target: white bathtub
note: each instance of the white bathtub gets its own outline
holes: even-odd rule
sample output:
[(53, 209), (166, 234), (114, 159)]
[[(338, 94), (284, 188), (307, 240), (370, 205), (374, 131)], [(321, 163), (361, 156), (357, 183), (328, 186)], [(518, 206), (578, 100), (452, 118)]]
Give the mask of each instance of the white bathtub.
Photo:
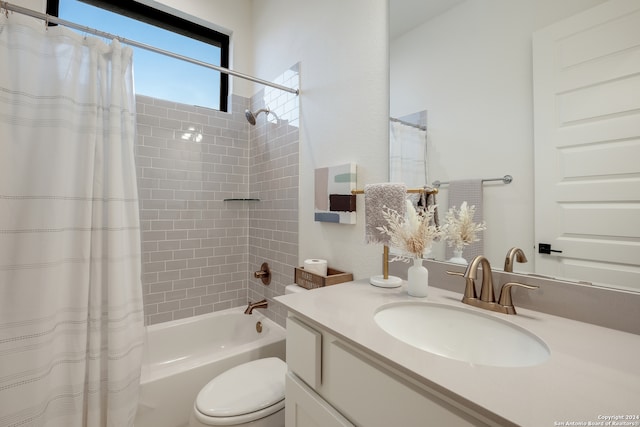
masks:
[[(186, 425), (196, 397), (201, 388), (213, 378), (231, 367), (256, 359), (273, 356), (285, 359), (285, 330), (255, 309), (252, 315), (244, 315), (244, 308), (240, 307), (180, 320), (147, 326), (147, 342), (143, 361), (138, 410), (135, 421), (135, 427), (180, 427)], [(262, 332), (258, 333), (255, 326), (259, 320), (262, 325)]]

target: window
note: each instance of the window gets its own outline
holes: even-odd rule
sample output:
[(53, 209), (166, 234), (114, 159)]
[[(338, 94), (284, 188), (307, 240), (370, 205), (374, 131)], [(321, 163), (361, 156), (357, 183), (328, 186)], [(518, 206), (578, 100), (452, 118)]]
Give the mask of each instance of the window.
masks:
[[(199, 60), (203, 62), (228, 68), (229, 36), (170, 14), (134, 1), (102, 0), (48, 0), (46, 13), (86, 26)], [(211, 69), (176, 59), (140, 48), (132, 47), (134, 51), (134, 68), (136, 93), (190, 105), (195, 105), (227, 111), (228, 87), (228, 75)]]

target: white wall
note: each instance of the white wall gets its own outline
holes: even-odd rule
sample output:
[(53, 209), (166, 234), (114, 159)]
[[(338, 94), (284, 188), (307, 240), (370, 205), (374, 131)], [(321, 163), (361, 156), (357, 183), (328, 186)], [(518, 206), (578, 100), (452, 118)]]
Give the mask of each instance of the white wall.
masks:
[[(447, 181), (456, 179), (500, 177), (508, 173), (515, 179), (510, 185), (484, 184), (484, 215), (488, 228), (485, 234), (485, 252), (498, 268), (510, 246), (520, 246), (527, 254), (531, 263), (517, 267), (521, 270), (532, 270), (533, 250), (533, 118), (531, 36), (534, 31), (580, 11), (599, 4), (603, 0), (468, 0), (392, 41), (390, 48), (391, 99), (390, 114), (396, 117), (428, 109), (429, 180)], [(446, 186), (438, 197), (442, 216), (446, 211)]]
[(27, 8), (38, 11), (43, 13), (46, 12), (46, 0), (19, 0), (14, 3), (19, 6)]
[(358, 187), (362, 188), (365, 184), (386, 181), (388, 173), (388, 6), (386, 0), (259, 0), (253, 2), (254, 12), (253, 33), (255, 48), (255, 74), (263, 78), (271, 79), (295, 63), (300, 62), (301, 93), (300, 98), (300, 198), (299, 202), (300, 246), (299, 252), (300, 264), (305, 258), (316, 257), (328, 259), (330, 267), (353, 272), (357, 279), (380, 273), (382, 247), (364, 245), (364, 199), (359, 195), (357, 225), (345, 225), (314, 222), (314, 169), (354, 161), (358, 166)]

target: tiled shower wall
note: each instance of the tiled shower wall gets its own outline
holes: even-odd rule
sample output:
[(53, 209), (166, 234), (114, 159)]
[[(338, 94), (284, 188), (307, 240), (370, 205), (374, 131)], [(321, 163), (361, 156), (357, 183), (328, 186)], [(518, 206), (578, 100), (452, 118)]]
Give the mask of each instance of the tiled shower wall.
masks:
[[(252, 270), (258, 270), (262, 262), (268, 262), (272, 273), (272, 279), (269, 286), (264, 286), (260, 280), (254, 279), (251, 272), (249, 283), (249, 299), (254, 302), (266, 297), (270, 302), (265, 314), (271, 319), (284, 326), (286, 318), (286, 309), (271, 299), (275, 296), (284, 294), (285, 286), (294, 283), (294, 269), (297, 265), (298, 257), (299, 124), (298, 97), (294, 94), (266, 87), (251, 98), (252, 110), (268, 107), (271, 112), (268, 116), (260, 115), (255, 126), (250, 129), (250, 155), (249, 164), (250, 170), (249, 191), (252, 197), (259, 198), (260, 202), (253, 202), (249, 213), (249, 265)], [(299, 88), (298, 66), (294, 66), (273, 81), (286, 87)]]
[[(226, 113), (137, 95), (138, 138), (136, 155), (142, 232), (143, 288), (146, 324), (152, 324), (245, 305), (249, 299), (253, 301), (266, 297), (271, 300), (266, 315), (284, 325), (284, 313), (271, 298), (284, 292), (284, 286), (293, 282), (293, 269), (297, 261), (298, 137), (297, 96), (288, 94), (283, 99), (278, 92), (262, 91), (252, 98), (254, 112), (266, 98), (274, 112), (267, 117), (261, 113), (255, 126), (249, 125), (243, 112), (249, 105), (249, 99), (236, 96), (232, 98), (232, 113)], [(272, 270), (272, 284), (267, 288), (252, 276), (262, 262), (268, 262)], [(297, 88), (297, 71), (284, 73), (282, 79), (294, 79)], [(231, 198), (259, 198), (261, 201), (224, 201)]]
[(219, 310), (245, 304), (247, 299), (247, 258), (248, 213), (245, 206), (223, 201), (226, 197), (246, 197), (248, 189), (248, 125), (243, 113), (248, 104), (247, 98), (233, 97), (233, 110), (231, 114), (204, 108), (190, 106), (137, 95), (138, 144), (136, 153), (143, 248), (143, 287), (146, 323), (152, 324)]

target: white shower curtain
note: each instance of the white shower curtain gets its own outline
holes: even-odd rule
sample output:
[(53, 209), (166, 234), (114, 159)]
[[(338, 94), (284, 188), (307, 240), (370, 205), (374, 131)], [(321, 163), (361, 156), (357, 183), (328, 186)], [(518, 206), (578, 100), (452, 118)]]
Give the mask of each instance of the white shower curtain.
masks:
[(108, 45), (96, 38), (85, 38), (59, 26), (46, 29), (43, 22), (17, 14), (0, 15), (0, 426), (121, 427), (132, 426), (136, 407), (144, 335), (141, 281), (139, 222), (134, 157), (135, 114), (130, 50), (115, 41)]
[(427, 184), (426, 155), (426, 131), (418, 128), (395, 121), (390, 121), (390, 149), (389, 153), (390, 159), (390, 182), (404, 182), (409, 188), (422, 187)]

